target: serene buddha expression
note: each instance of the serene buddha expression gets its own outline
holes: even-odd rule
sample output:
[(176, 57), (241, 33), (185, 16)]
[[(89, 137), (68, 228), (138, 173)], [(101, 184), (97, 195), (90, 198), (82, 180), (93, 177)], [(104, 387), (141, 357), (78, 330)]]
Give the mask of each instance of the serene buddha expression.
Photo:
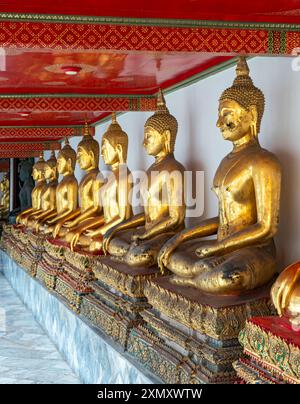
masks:
[(162, 134), (153, 128), (149, 126), (146, 126), (144, 132), (144, 138), (143, 145), (146, 151), (149, 155), (156, 156), (160, 154), (161, 153), (165, 153), (169, 151), (170, 151), (170, 145), (169, 148), (170, 142), (170, 131), (166, 130)]
[(70, 166), (70, 162), (65, 157), (63, 154), (61, 154), (58, 156), (57, 163), (57, 167), (58, 173), (63, 175), (64, 174), (69, 171)]
[(233, 100), (222, 100), (219, 105), (219, 113), (217, 123), (217, 127), (219, 127), (221, 131), (223, 138), (230, 141), (235, 142), (248, 135), (251, 134), (255, 135), (256, 130), (257, 112), (255, 106), (251, 106), (248, 110), (242, 107), (240, 104)]
[(120, 161), (119, 154), (121, 147), (122, 146), (118, 144), (114, 146), (111, 143), (108, 139), (104, 138), (103, 137), (101, 149), (101, 154), (105, 164), (110, 165), (112, 165)]
[(46, 180), (51, 180), (55, 179), (56, 175), (55, 170), (57, 169), (54, 167), (49, 166), (51, 165), (46, 164), (45, 166), (44, 175)]
[(42, 179), (43, 179), (44, 173), (42, 169), (40, 168), (33, 167), (32, 176), (34, 181), (38, 181)]
[(81, 169), (83, 170), (87, 170), (95, 167), (95, 158), (94, 154), (92, 150), (88, 150), (84, 147), (82, 146), (78, 146), (77, 155), (77, 162), (78, 162)]

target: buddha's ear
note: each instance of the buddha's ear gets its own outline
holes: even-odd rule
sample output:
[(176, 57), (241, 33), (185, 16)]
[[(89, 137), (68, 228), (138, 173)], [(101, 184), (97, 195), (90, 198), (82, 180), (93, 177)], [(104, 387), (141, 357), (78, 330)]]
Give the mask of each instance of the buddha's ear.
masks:
[(118, 155), (119, 161), (122, 165), (124, 162), (123, 149), (122, 145), (118, 143), (115, 148), (116, 151)]
[(257, 107), (255, 105), (251, 105), (249, 109), (249, 110), (251, 114), (252, 120), (256, 123), (258, 118)]
[(251, 105), (249, 109), (250, 115), (251, 113), (252, 122), (253, 122), (251, 126), (252, 135), (257, 136), (257, 122), (258, 116), (257, 107), (255, 105)]
[(164, 133), (165, 139), (166, 151), (169, 153), (171, 153), (171, 134), (170, 130), (165, 130)]
[(93, 161), (95, 161), (95, 156), (93, 151), (91, 150), (90, 149), (89, 154), (90, 156)]
[(71, 158), (68, 158), (67, 161), (69, 167), (72, 168), (72, 163)]

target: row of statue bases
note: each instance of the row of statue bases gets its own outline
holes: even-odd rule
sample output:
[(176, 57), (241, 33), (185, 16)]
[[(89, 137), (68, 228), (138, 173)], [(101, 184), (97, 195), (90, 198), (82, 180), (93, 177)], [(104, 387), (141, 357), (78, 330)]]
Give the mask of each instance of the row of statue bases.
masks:
[[(103, 136), (101, 151), (105, 164), (111, 166), (112, 177), (105, 181), (99, 171), (99, 144), (90, 134), (87, 125), (76, 154), (67, 141), (56, 158), (53, 152), (48, 162), (42, 157), (34, 164), (33, 175), (36, 185), (32, 193), (32, 207), (20, 213), (14, 226), (14, 235), (18, 231), (40, 235), (55, 248), (64, 248), (69, 258), (71, 253), (80, 262), (80, 256), (93, 260), (95, 268), (88, 268), (90, 284), (80, 289), (80, 277), (73, 272), (77, 260), (72, 261), (73, 271), (68, 269), (68, 258), (56, 273), (56, 277), (65, 281), (65, 296), (69, 301), (67, 284), (81, 296), (81, 304), (97, 310), (104, 315), (113, 306), (105, 304), (105, 299), (115, 302), (113, 295), (116, 288), (129, 302), (132, 297), (132, 308), (122, 309), (127, 323), (125, 348), (164, 382), (181, 382), (300, 383), (300, 265), (291, 265), (276, 278), (276, 252), (273, 238), (277, 232), (281, 189), (281, 166), (275, 155), (259, 146), (258, 135), (264, 110), (264, 94), (252, 83), (245, 57), (238, 60), (234, 84), (223, 92), (219, 101), (219, 115), (217, 124), (224, 139), (232, 142), (234, 148), (221, 162), (214, 177), (213, 188), (219, 200), (219, 215), (190, 228), (185, 228), (185, 206), (176, 204), (176, 196), (183, 188), (180, 177), (166, 186), (163, 175), (156, 178), (155, 184), (148, 183), (143, 213), (134, 216), (128, 196), (131, 188), (130, 171), (126, 168), (127, 175), (119, 176), (118, 171), (126, 164), (128, 139), (113, 115), (111, 124)], [(145, 122), (144, 145), (147, 153), (155, 158), (155, 162), (147, 171), (148, 179), (152, 171), (171, 173), (175, 170), (184, 173), (184, 168), (173, 155), (177, 131), (177, 120), (170, 114), (161, 91), (158, 95), (156, 112)], [(86, 173), (79, 186), (74, 175), (76, 160)], [(139, 293), (134, 290), (121, 284), (126, 277), (126, 282), (139, 279)], [(153, 188), (161, 190), (168, 185), (168, 200), (162, 202)], [(88, 318), (101, 328), (107, 327), (95, 313)], [(273, 316), (272, 305), (269, 299), (271, 289), (272, 301), (280, 316)], [(157, 359), (166, 367), (157, 369), (154, 363)], [(178, 345), (178, 350), (167, 343), (172, 340)], [(136, 300), (147, 302), (137, 309)], [(13, 231), (7, 225), (3, 237)], [(143, 350), (147, 350), (148, 360), (143, 360)], [(143, 343), (152, 339), (152, 347)], [(172, 369), (165, 364), (176, 366), (172, 376)], [(119, 273), (118, 283), (112, 280)], [(58, 173), (64, 178), (58, 183)], [(243, 355), (237, 338), (244, 348)], [(171, 321), (162, 319), (158, 312)], [(203, 336), (209, 337), (203, 345)], [(186, 341), (197, 341), (189, 345)]]

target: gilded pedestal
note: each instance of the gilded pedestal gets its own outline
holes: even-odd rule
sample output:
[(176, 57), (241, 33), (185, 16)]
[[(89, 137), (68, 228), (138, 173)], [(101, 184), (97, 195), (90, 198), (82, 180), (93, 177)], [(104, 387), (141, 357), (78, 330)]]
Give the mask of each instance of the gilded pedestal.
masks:
[(95, 279), (92, 268), (93, 268), (96, 262), (97, 256), (92, 254), (71, 251), (67, 246), (64, 251), (64, 256), (65, 260), (63, 270), (58, 272), (56, 280), (55, 291), (60, 295), (61, 295), (68, 305), (76, 312), (80, 312), (82, 297), (92, 292), (93, 290), (89, 284)]
[(10, 233), (7, 238), (6, 243), (6, 249), (8, 253), (17, 263), (22, 264), (23, 258), (28, 241), (28, 239), (25, 232), (25, 227), (21, 226), (17, 226), (13, 225), (10, 229)]
[(234, 363), (234, 367), (239, 377), (247, 384), (300, 384), (300, 332), (293, 330), (289, 321), (283, 317), (266, 317), (262, 318), (253, 318), (246, 322), (245, 328), (241, 332), (239, 336), (239, 340), (244, 350), (246, 357)]
[(145, 287), (145, 293), (151, 308), (142, 312), (141, 315), (144, 321), (130, 332), (127, 349), (135, 357), (147, 368), (157, 374), (164, 382), (171, 383), (233, 383), (236, 379), (236, 375), (231, 364), (242, 355), (242, 350), (238, 342), (238, 335), (248, 317), (252, 315), (269, 315), (272, 311), (269, 295), (270, 286), (247, 293), (242, 296), (213, 296), (190, 287), (179, 287), (172, 284), (169, 277), (163, 277), (147, 283)]
[(45, 284), (48, 289), (52, 290), (55, 288), (57, 276), (60, 271), (62, 271), (64, 263), (64, 255), (65, 249), (62, 245), (58, 244), (52, 239), (46, 239), (44, 245), (44, 251), (40, 261), (38, 263), (37, 268), (37, 272), (36, 276), (41, 282)]
[(144, 321), (139, 313), (149, 307), (144, 292), (146, 281), (156, 278), (159, 272), (157, 267), (145, 268), (141, 267), (135, 268), (116, 261), (109, 257), (101, 257), (98, 261), (94, 269), (94, 273), (97, 280), (92, 282), (91, 286), (93, 290), (92, 294), (83, 297), (81, 309), (81, 314), (86, 317), (97, 327), (101, 329), (118, 343), (126, 350), (130, 330)]

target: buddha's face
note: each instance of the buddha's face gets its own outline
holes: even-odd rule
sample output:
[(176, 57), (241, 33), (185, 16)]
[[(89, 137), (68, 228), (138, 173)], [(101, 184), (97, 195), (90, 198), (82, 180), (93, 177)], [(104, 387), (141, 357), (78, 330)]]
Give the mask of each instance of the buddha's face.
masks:
[(251, 132), (251, 126), (255, 124), (253, 115), (252, 110), (248, 111), (241, 106), (235, 101), (231, 100), (222, 100), (219, 105), (219, 112), (217, 124), (221, 131), (222, 135), (225, 140), (229, 140), (233, 142), (237, 141), (245, 136)]
[(32, 172), (32, 176), (34, 181), (37, 181), (43, 178), (42, 172), (43, 171), (34, 167)]
[(111, 165), (117, 162), (119, 158), (118, 155), (116, 148), (110, 143), (108, 139), (104, 138), (102, 141), (101, 152), (101, 154), (105, 164), (110, 165)]
[(163, 135), (161, 134), (156, 130), (151, 127), (147, 126), (146, 125), (144, 132), (144, 138), (143, 145), (146, 151), (149, 155), (156, 156), (161, 152), (164, 150), (165, 142)]
[(45, 177), (46, 180), (50, 180), (55, 176), (54, 169), (50, 166), (47, 164), (46, 165), (44, 173)]
[(88, 151), (85, 147), (79, 146), (77, 152), (77, 160), (81, 169), (84, 170), (86, 170), (94, 166), (94, 157), (92, 153)]
[(57, 170), (59, 174), (65, 174), (65, 172), (67, 172), (69, 168), (68, 163), (66, 159), (63, 155), (59, 155), (58, 159), (57, 160)]

